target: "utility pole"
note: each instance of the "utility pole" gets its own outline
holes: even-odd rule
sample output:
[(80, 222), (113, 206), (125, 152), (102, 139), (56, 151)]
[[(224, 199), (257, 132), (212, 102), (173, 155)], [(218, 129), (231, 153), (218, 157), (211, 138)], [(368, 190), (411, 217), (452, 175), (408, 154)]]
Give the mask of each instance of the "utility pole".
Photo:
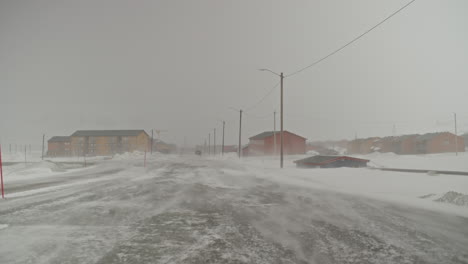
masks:
[(42, 161), (44, 158), (44, 150), (45, 138), (45, 134), (43, 134), (42, 147), (42, 159), (41, 157)]
[(215, 157), (216, 153), (216, 128), (214, 128), (214, 132), (213, 147), (213, 154)]
[(222, 148), (221, 153), (222, 151), (222, 157), (224, 154), (224, 145), (225, 129), (225, 121), (223, 121), (223, 125), (222, 140)]
[(258, 69), (261, 71), (267, 71), (275, 75), (280, 77), (280, 108), (281, 106), (280, 113), (280, 168), (283, 168), (284, 158), (284, 142), (283, 138), (284, 126), (284, 120), (283, 116), (284, 111), (283, 98), (283, 91), (284, 75), (282, 71), (279, 75), (275, 72), (268, 69)]
[(2, 162), (2, 158), (1, 145), (0, 146), (0, 185), (2, 197), (3, 200), (4, 198), (4, 190), (3, 175), (2, 166), (3, 166)]
[(241, 140), (242, 123), (242, 112), (244, 111), (240, 110), (239, 111), (240, 115), (239, 124), (239, 139), (238, 152), (238, 156), (240, 159), (242, 155)]
[(456, 155), (458, 155), (458, 142), (457, 127), (457, 122), (456, 113), (454, 113), (455, 129), (455, 147)]
[(212, 154), (211, 153), (211, 145), (210, 147), (211, 139), (211, 135), (209, 132), (208, 143), (208, 155)]
[(282, 71), (280, 75), (281, 81), (281, 103), (280, 101), (281, 108), (280, 112), (281, 111), (280, 115), (281, 115), (280, 119), (281, 119), (280, 123), (281, 128), (280, 141), (281, 146), (280, 147), (280, 168), (283, 168), (283, 160), (284, 150), (283, 131), (283, 114), (284, 110), (283, 105), (283, 82), (284, 76)]
[(276, 143), (277, 145), (276, 138), (276, 111), (274, 111), (274, 122), (273, 126), (274, 130), (274, 151), (273, 156), (276, 156), (277, 150)]

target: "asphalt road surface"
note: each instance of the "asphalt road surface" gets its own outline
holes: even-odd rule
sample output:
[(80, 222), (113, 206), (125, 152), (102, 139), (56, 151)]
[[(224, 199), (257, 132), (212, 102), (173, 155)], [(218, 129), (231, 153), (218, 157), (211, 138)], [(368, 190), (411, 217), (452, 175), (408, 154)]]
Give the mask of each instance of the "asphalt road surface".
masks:
[(143, 168), (141, 161), (105, 161), (83, 171), (68, 172), (35, 182), (16, 183), (10, 191), (17, 195), (0, 202), (0, 263), (212, 263), (468, 263), (468, 219), (330, 191), (290, 186), (259, 178), (240, 165), (218, 160), (209, 160), (199, 157), (173, 157), (149, 162), (147, 168)]

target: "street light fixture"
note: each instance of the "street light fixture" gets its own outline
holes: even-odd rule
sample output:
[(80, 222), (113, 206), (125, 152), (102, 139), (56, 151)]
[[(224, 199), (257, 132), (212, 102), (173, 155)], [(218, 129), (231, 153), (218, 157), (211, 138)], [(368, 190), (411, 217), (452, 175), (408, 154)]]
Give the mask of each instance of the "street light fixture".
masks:
[(275, 72), (268, 69), (259, 69), (259, 71), (267, 71), (275, 75), (280, 77), (280, 84), (281, 82), (280, 89), (280, 128), (280, 168), (283, 168), (283, 153), (284, 155), (283, 149), (284, 151), (283, 142), (283, 82), (284, 76), (282, 72), (279, 74)]

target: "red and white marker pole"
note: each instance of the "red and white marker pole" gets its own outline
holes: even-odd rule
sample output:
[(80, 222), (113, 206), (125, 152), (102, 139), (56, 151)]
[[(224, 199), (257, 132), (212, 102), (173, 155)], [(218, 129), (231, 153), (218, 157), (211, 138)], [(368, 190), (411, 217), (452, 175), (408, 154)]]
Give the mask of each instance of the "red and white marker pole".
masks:
[(0, 177), (1, 187), (2, 199), (4, 199), (4, 188), (3, 177), (2, 164), (1, 149), (1, 144), (0, 146)]

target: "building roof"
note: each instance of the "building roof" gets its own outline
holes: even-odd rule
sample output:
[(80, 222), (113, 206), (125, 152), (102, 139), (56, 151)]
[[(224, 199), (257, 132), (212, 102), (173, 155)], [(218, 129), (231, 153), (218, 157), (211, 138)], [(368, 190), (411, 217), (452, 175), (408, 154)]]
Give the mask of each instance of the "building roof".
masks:
[(137, 136), (141, 133), (147, 133), (143, 130), (79, 130), (70, 135), (73, 137), (80, 137), (93, 136), (97, 137), (102, 136)]
[(421, 135), (416, 138), (416, 141), (420, 142), (429, 140), (437, 136), (448, 133), (450, 132), (436, 132), (434, 133), (428, 133)]
[(347, 156), (328, 156), (316, 155), (318, 156), (314, 156), (299, 160), (293, 161), (296, 163), (308, 164), (321, 165), (331, 163), (338, 160), (352, 160), (364, 162), (369, 162), (369, 160), (356, 158), (351, 157)]
[(400, 142), (405, 140), (411, 138), (419, 136), (419, 134), (410, 134), (408, 135), (394, 136), (390, 136), (384, 137), (379, 140), (381, 142)]
[(381, 138), (379, 137), (370, 137), (368, 138), (358, 138), (350, 141), (347, 143), (360, 143), (372, 141), (373, 142), (377, 142), (381, 140)]
[[(259, 140), (264, 139), (268, 137), (273, 136), (275, 133), (275, 131), (266, 131), (249, 138), (249, 139), (254, 140)], [(304, 139), (307, 139), (303, 137), (285, 130), (282, 132), (287, 133), (297, 136)], [(280, 135), (280, 131), (276, 131), (276, 135)]]
[(47, 141), (50, 142), (67, 142), (71, 141), (71, 138), (68, 136), (55, 136), (51, 138)]

